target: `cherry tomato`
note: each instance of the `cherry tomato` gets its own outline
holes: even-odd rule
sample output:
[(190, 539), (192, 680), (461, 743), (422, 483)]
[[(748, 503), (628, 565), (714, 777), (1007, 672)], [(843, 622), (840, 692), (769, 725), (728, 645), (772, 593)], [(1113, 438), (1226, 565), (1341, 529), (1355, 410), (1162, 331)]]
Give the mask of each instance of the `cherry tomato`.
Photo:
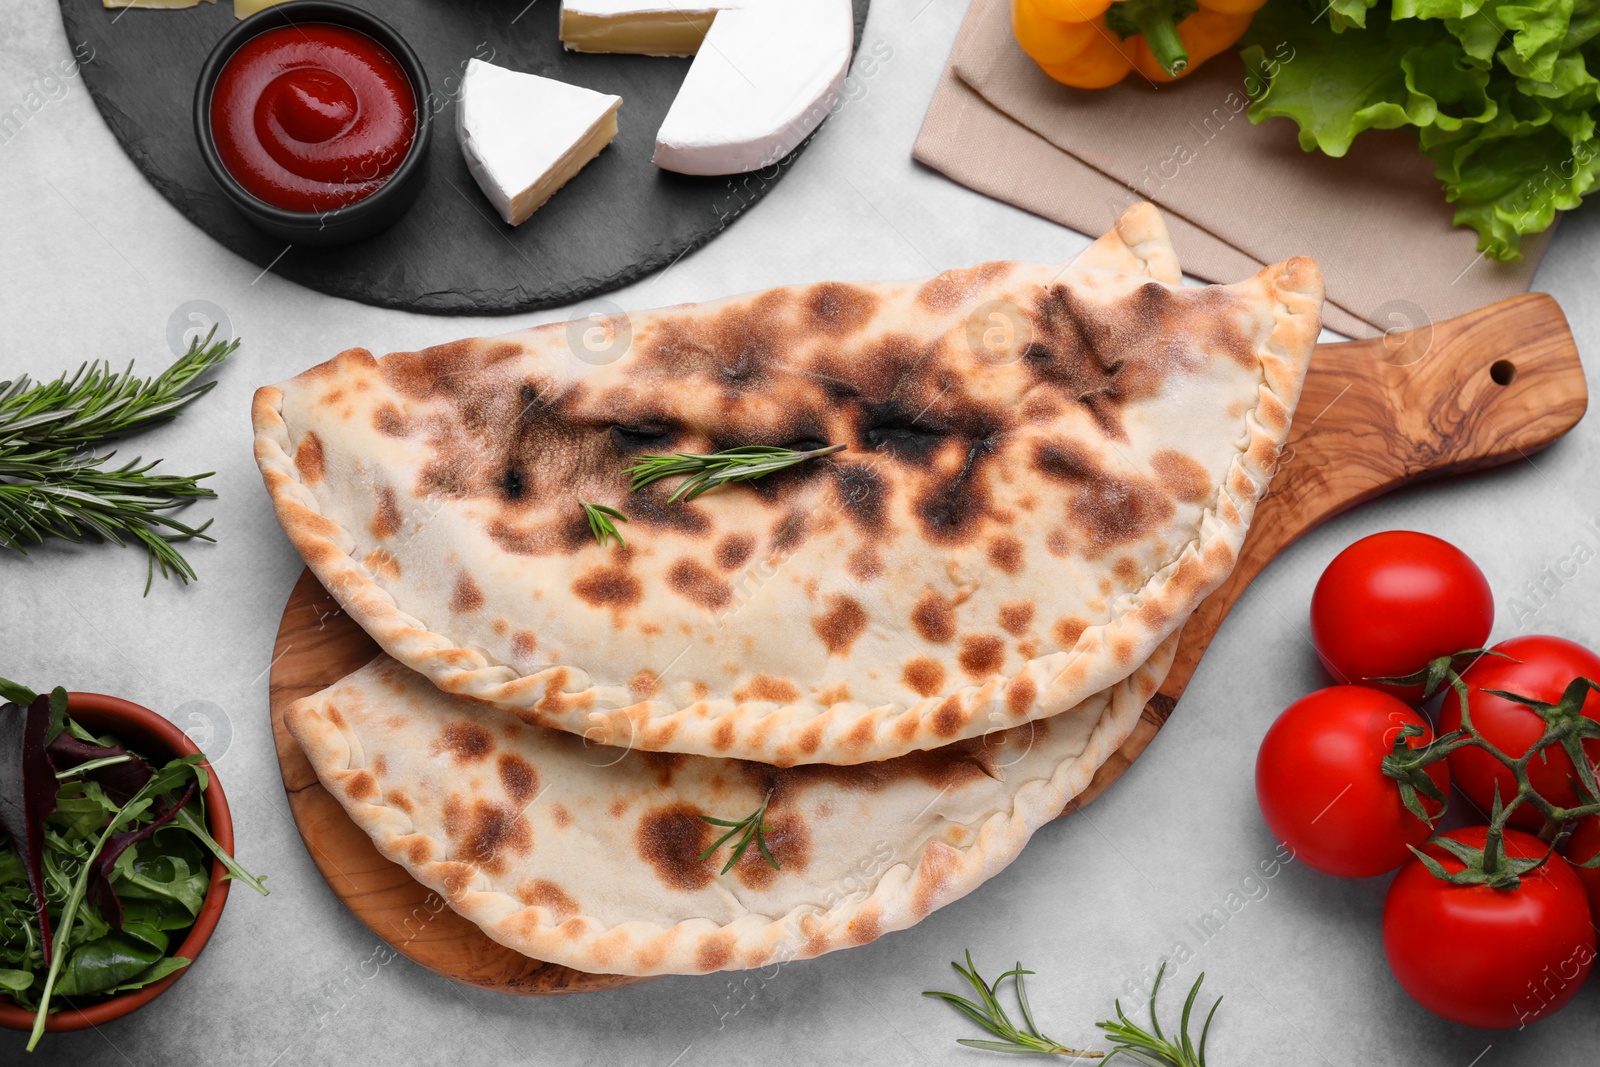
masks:
[[(1600, 657), (1577, 643), (1558, 637), (1527, 634), (1498, 643), (1493, 649), (1514, 659), (1482, 656), (1461, 674), (1469, 689), (1469, 708), (1473, 723), (1486, 739), (1514, 758), (1523, 754), (1545, 732), (1544, 720), (1531, 708), (1484, 693), (1483, 689), (1507, 691), (1550, 703), (1556, 703), (1569, 683), (1579, 676), (1600, 680)], [(1464, 795), (1488, 817), (1497, 783), (1503, 800), (1511, 798), (1517, 788), (1514, 775), (1481, 748), (1469, 747), (1458, 750), (1449, 757), (1451, 773)], [(1566, 808), (1579, 804), (1572, 762), (1562, 748), (1551, 746), (1528, 764), (1528, 775), (1533, 788), (1549, 803)], [(1440, 711), (1440, 729), (1446, 732), (1458, 729), (1461, 721), (1459, 701), (1454, 691), (1446, 691)], [(1537, 830), (1545, 819), (1526, 801), (1511, 816), (1514, 825)], [(1600, 694), (1591, 692), (1584, 705), (1584, 716), (1600, 721)], [(1585, 741), (1585, 751), (1592, 761), (1600, 759), (1600, 740)]]
[[(1561, 856), (1553, 856), (1542, 868), (1523, 876), (1516, 890), (1454, 885), (1434, 876), (1420, 860), (1414, 859), (1398, 872), (1386, 896), (1381, 927), (1385, 954), (1398, 983), (1424, 1008), (1455, 1022), (1482, 1028), (1514, 1028), (1555, 1013), (1576, 995), (1593, 966), (1596, 942), (1584, 889)], [(1542, 857), (1547, 847), (1530, 835), (1509, 829), (1505, 835), (1507, 855), (1528, 858)], [(1482, 848), (1487, 829), (1480, 826), (1451, 831), (1445, 836)], [(1453, 873), (1464, 864), (1434, 844), (1425, 850)]]
[(1492, 594), (1486, 578), (1468, 556), (1444, 540), (1417, 532), (1391, 531), (1359, 539), (1338, 555), (1325, 570), (1314, 591), (1311, 612), (1312, 640), (1325, 667), (1340, 682), (1373, 686), (1412, 703), (1421, 697), (1421, 687), (1400, 687), (1368, 681), (1373, 678), (1403, 676), (1422, 670), (1436, 657), (1483, 646), (1491, 630), (1494, 615)]
[(1574, 873), (1583, 885), (1588, 896), (1592, 918), (1595, 924), (1600, 925), (1600, 867), (1587, 869), (1577, 866), (1600, 854), (1600, 816), (1590, 816), (1578, 822), (1568, 841), (1566, 854)]
[[(1359, 686), (1335, 686), (1310, 694), (1288, 707), (1267, 731), (1258, 754), (1255, 777), (1258, 801), (1270, 831), (1300, 859), (1321, 871), (1345, 877), (1369, 877), (1388, 872), (1412, 857), (1407, 845), (1419, 846), (1429, 837), (1429, 827), (1404, 807), (1397, 782), (1382, 773), (1382, 759), (1391, 752), (1400, 728), (1408, 724), (1422, 727), (1425, 732), (1407, 742), (1413, 748), (1426, 746), (1434, 736), (1416, 710), (1383, 692)], [(1442, 793), (1448, 793), (1449, 778), (1445, 760), (1430, 765), (1427, 772)], [(1423, 797), (1431, 812), (1438, 805)]]

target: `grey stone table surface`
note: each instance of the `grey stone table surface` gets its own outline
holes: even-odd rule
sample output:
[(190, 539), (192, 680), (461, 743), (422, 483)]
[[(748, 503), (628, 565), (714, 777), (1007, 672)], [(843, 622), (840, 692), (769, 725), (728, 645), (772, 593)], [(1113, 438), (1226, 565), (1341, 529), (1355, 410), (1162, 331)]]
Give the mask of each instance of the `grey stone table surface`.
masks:
[[(216, 935), (191, 974), (142, 1012), (101, 1030), (47, 1038), (38, 1061), (77, 1064), (191, 1065), (600, 1063), (690, 1067), (747, 1063), (982, 1064), (987, 1055), (954, 1045), (969, 1029), (921, 990), (953, 987), (948, 962), (968, 946), (991, 974), (1020, 959), (1039, 972), (1031, 987), (1034, 1010), (1058, 1039), (1090, 1044), (1113, 999), (1144, 987), (1160, 958), (1178, 954), (1177, 989), (1204, 969), (1207, 988), (1227, 993), (1211, 1042), (1215, 1064), (1409, 1064), (1455, 1067), (1590, 1063), (1600, 1042), (1600, 985), (1592, 983), (1562, 1015), (1521, 1032), (1483, 1033), (1441, 1022), (1407, 1000), (1387, 972), (1377, 930), (1386, 880), (1338, 881), (1292, 863), (1280, 866), (1254, 801), (1251, 768), (1263, 729), (1286, 704), (1324, 682), (1305, 635), (1308, 598), (1321, 568), (1346, 543), (1369, 532), (1404, 526), (1449, 537), (1482, 564), (1500, 601), (1496, 636), (1548, 631), (1594, 642), (1600, 634), (1600, 563), (1567, 568), (1537, 603), (1526, 591), (1575, 550), (1600, 540), (1600, 422), (1592, 417), (1552, 450), (1495, 472), (1412, 490), (1356, 510), (1298, 543), (1256, 580), (1226, 623), (1170, 723), (1131, 771), (1087, 812), (1044, 828), (1017, 862), (972, 895), (875, 944), (759, 974), (672, 978), (580, 998), (514, 999), (458, 985), (395, 957), (333, 898), (297, 838), (279, 781), (268, 722), (266, 673), (281, 608), (302, 565), (274, 523), (250, 455), (250, 393), (353, 345), (394, 351), (566, 317), (560, 314), (455, 321), (357, 306), (295, 286), (236, 257), (189, 224), (148, 185), (115, 143), (78, 79), (54, 76), (71, 52), (54, 0), (3, 0), (0, 20), (0, 114), (22, 115), (0, 124), (0, 375), (50, 376), (97, 355), (155, 370), (170, 362), (169, 321), (184, 327), (191, 300), (220, 307), (243, 345), (203, 404), (135, 445), (177, 471), (215, 470), (217, 544), (190, 551), (202, 580), (188, 588), (161, 582), (143, 599), (144, 561), (134, 550), (58, 547), (0, 559), (0, 674), (122, 695), (165, 712), (214, 751), (235, 812), (240, 859), (271, 881), (268, 899), (236, 888)], [(965, 6), (958, 0), (875, 0), (862, 47), (880, 58), (779, 188), (706, 248), (612, 298), (636, 309), (797, 281), (909, 277), (988, 259), (1066, 260), (1085, 238), (961, 188), (913, 164), (909, 150)], [(1569, 216), (1535, 280), (1564, 306), (1600, 386), (1600, 211)], [(0, 1063), (24, 1063), (21, 1035), (0, 1031)]]

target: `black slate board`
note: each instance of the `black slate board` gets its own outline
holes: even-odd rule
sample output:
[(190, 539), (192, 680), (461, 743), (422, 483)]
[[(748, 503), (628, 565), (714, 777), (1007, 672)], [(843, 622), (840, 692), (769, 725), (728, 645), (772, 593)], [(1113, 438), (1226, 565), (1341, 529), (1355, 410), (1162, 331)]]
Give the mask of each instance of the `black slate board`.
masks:
[[(236, 23), (229, 0), (181, 10), (105, 10), (99, 0), (60, 0), (70, 47), (91, 59), (80, 67), (85, 83), (108, 126), (147, 179), (190, 220), (239, 255), (288, 279), (328, 294), (379, 306), (441, 314), (513, 313), (573, 303), (633, 282), (707, 242), (776, 184), (805, 145), (773, 168), (732, 178), (699, 178), (666, 173), (650, 163), (655, 134), (691, 62), (687, 59), (568, 53), (558, 41), (559, 0), (451, 0), (350, 0), (393, 25), (422, 56), (434, 94), (448, 99), (469, 56), (623, 96), (619, 133), (610, 146), (520, 228), (506, 227), (480, 193), (457, 149), (453, 102), (438, 113), (426, 182), (416, 204), (394, 228), (355, 245), (330, 249), (290, 247), (254, 228), (227, 203), (203, 166), (193, 135), (191, 108), (198, 71), (215, 42)], [(858, 47), (870, 0), (853, 0)]]

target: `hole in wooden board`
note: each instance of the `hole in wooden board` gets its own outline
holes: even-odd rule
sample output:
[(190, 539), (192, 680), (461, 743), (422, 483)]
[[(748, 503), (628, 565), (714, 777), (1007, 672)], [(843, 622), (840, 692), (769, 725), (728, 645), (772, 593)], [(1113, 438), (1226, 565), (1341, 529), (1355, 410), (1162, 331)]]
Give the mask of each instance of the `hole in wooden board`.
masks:
[(1491, 379), (1500, 386), (1509, 386), (1514, 380), (1517, 373), (1516, 365), (1510, 361), (1502, 359), (1497, 361), (1491, 365), (1490, 370)]

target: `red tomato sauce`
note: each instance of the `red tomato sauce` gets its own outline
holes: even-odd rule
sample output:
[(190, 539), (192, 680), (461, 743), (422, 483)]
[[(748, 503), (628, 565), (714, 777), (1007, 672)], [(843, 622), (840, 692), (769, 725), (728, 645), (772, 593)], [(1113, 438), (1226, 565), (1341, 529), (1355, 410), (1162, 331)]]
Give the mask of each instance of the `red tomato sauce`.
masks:
[(310, 212), (341, 207), (367, 197), (385, 184), (403, 162), (416, 135), (416, 97), (404, 70), (388, 50), (358, 31), (330, 24), (310, 23), (268, 30), (244, 43), (223, 66), (212, 94), (210, 119), (215, 146), (228, 172), (252, 195), (279, 208)]

